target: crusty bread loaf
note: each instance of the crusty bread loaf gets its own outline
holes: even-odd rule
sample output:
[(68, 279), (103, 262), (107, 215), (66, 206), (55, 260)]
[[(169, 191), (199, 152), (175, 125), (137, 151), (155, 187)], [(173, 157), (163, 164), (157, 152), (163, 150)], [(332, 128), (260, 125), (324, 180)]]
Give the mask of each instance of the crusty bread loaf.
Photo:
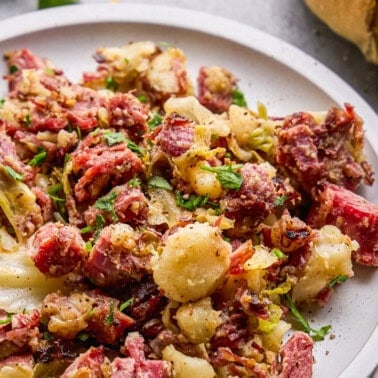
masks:
[(340, 35), (356, 44), (364, 54), (368, 61), (378, 64), (378, 4), (376, 0), (305, 0), (310, 9), (334, 31)]

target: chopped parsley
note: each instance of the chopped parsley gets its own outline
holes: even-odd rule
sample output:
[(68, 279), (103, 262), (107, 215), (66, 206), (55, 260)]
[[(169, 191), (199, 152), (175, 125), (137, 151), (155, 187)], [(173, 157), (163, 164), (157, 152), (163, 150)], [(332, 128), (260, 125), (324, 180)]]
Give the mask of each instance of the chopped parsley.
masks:
[(173, 188), (169, 182), (164, 178), (160, 176), (155, 176), (149, 180), (147, 185), (151, 188), (161, 189), (165, 189), (166, 190), (171, 191)]
[(38, 4), (38, 8), (41, 9), (52, 7), (66, 5), (75, 4), (79, 1), (77, 0), (39, 0)]
[(9, 166), (5, 166), (4, 168), (8, 175), (14, 179), (18, 181), (22, 181), (24, 178), (24, 174), (20, 173), (17, 172), (10, 167)]
[(331, 325), (324, 326), (322, 327), (318, 330), (311, 328), (308, 322), (296, 307), (292, 299), (289, 294), (285, 294), (285, 297), (289, 308), (291, 312), (300, 324), (304, 332), (308, 333), (314, 341), (320, 341), (324, 340), (325, 337), (330, 329), (331, 329)]
[(127, 182), (128, 186), (132, 188), (140, 187), (141, 183), (140, 179), (136, 176), (134, 177)]
[(243, 182), (243, 176), (239, 173), (235, 172), (235, 169), (238, 169), (243, 165), (239, 164), (233, 166), (229, 165), (216, 167), (203, 166), (199, 167), (203, 170), (211, 172), (216, 173), (217, 180), (219, 181), (223, 188), (228, 189), (238, 190), (241, 186)]
[(35, 167), (41, 164), (45, 160), (47, 156), (47, 152), (45, 149), (41, 148), (39, 148), (39, 152), (28, 162), (28, 165)]
[(139, 155), (143, 155), (143, 149), (140, 147), (135, 143), (125, 137), (123, 133), (119, 132), (106, 131), (103, 136), (104, 138), (106, 143), (110, 146), (120, 143), (126, 143), (128, 148), (132, 151)]
[(232, 103), (241, 107), (245, 107), (247, 106), (247, 102), (246, 102), (244, 94), (238, 89), (235, 89), (232, 93)]
[(107, 89), (112, 91), (116, 91), (117, 90), (119, 86), (117, 82), (110, 76), (105, 79), (106, 90)]
[(89, 225), (80, 229), (80, 233), (83, 234), (89, 233), (93, 231), (94, 231), (94, 227), (91, 225)]
[(26, 114), (24, 121), (26, 126), (29, 127), (30, 127), (31, 121), (30, 114)]
[(0, 101), (0, 108), (2, 108), (6, 100), (3, 98), (1, 98)]
[(159, 113), (155, 112), (154, 111), (152, 118), (147, 122), (150, 130), (151, 131), (162, 123), (163, 119), (163, 118)]
[(107, 316), (105, 318), (105, 323), (110, 324), (112, 324), (114, 321), (114, 312), (115, 308), (114, 301), (111, 301), (110, 304), (109, 312)]
[(287, 258), (287, 254), (286, 256), (281, 250), (277, 248), (273, 248), (272, 251), (274, 255), (280, 259), (284, 259)]
[(90, 336), (88, 335), (90, 334), (86, 333), (82, 332), (83, 333), (79, 333), (77, 337), (80, 341), (84, 342), (88, 340)]
[(116, 132), (106, 131), (103, 136), (106, 143), (110, 146), (114, 145), (115, 144), (122, 143), (126, 141), (126, 139), (123, 133), (119, 132)]
[(62, 190), (63, 188), (63, 187), (62, 183), (58, 183), (54, 185), (48, 190), (49, 197), (50, 196), (55, 202), (59, 202), (63, 203), (65, 202), (65, 198), (63, 198), (56, 196), (56, 193)]
[(145, 95), (141, 95), (137, 97), (139, 101), (143, 103), (147, 103), (147, 97)]
[(101, 197), (95, 202), (94, 207), (100, 210), (103, 210), (110, 213), (112, 215), (112, 219), (117, 222), (118, 218), (118, 217), (115, 211), (114, 206), (115, 201), (118, 195), (117, 193), (113, 191), (106, 195), (102, 197)]
[[(104, 226), (106, 222), (104, 217), (100, 214), (97, 214), (96, 217), (95, 225), (94, 242), (96, 242), (97, 241)], [(92, 249), (92, 246), (91, 247)]]
[(134, 300), (134, 299), (135, 298), (131, 297), (120, 305), (119, 310), (122, 312), (123, 311), (131, 305), (133, 304)]
[(348, 278), (346, 275), (345, 275), (342, 274), (337, 276), (330, 281), (327, 286), (330, 288), (331, 288), (335, 285), (341, 283), (346, 282)]
[(191, 211), (195, 210), (197, 208), (202, 207), (208, 202), (209, 196), (210, 195), (201, 196), (197, 196), (193, 194), (190, 195), (188, 199), (184, 199), (183, 195), (178, 190), (176, 193), (176, 205)]
[(20, 70), (19, 69), (16, 65), (11, 65), (9, 68), (9, 73), (12, 74)]
[(283, 195), (281, 196), (277, 196), (274, 201), (274, 206), (276, 207), (283, 206), (288, 198), (288, 196), (287, 195)]

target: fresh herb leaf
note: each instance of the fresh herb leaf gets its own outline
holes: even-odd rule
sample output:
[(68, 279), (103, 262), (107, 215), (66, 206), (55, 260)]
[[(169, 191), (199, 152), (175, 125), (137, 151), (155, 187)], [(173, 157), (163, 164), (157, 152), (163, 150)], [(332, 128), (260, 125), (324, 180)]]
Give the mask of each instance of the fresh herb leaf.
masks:
[(145, 95), (141, 95), (137, 97), (139, 101), (143, 103), (147, 103), (147, 97)]
[(45, 70), (46, 74), (48, 74), (50, 76), (54, 76), (55, 74), (55, 73), (54, 69), (50, 67), (46, 67)]
[(140, 179), (136, 176), (134, 177), (127, 182), (128, 186), (133, 188), (140, 187), (141, 183)]
[(2, 108), (6, 100), (3, 98), (1, 98), (0, 101), (0, 110)]
[(49, 197), (50, 196), (55, 202), (59, 202), (63, 203), (65, 202), (65, 198), (63, 198), (56, 196), (56, 193), (62, 190), (63, 188), (63, 187), (62, 183), (58, 183), (54, 185), (48, 190)]
[(273, 248), (272, 251), (276, 257), (280, 258), (278, 259), (283, 259), (287, 258), (287, 254), (286, 256), (281, 250), (277, 248)]
[(136, 144), (130, 140), (126, 138), (125, 137), (126, 144), (127, 142), (127, 147), (132, 151), (136, 153), (137, 155), (142, 156), (143, 154), (143, 149)]
[(47, 156), (47, 152), (45, 149), (41, 148), (40, 148), (38, 153), (28, 162), (28, 165), (35, 167), (41, 164), (45, 160)]
[(331, 288), (336, 284), (346, 282), (348, 278), (346, 275), (345, 275), (342, 274), (337, 276), (330, 281), (327, 286), (330, 288)]
[(94, 241), (95, 242), (97, 241), (106, 222), (104, 217), (100, 214), (97, 214), (96, 217), (95, 226)]
[(288, 198), (288, 196), (287, 195), (283, 195), (281, 196), (277, 196), (274, 201), (274, 206), (276, 207), (283, 206)]
[(154, 177), (150, 179), (147, 185), (151, 188), (164, 189), (170, 191), (173, 189), (170, 183), (164, 178), (160, 176), (154, 176)]
[(110, 146), (114, 145), (115, 144), (122, 143), (126, 141), (126, 139), (123, 133), (119, 132), (116, 132), (106, 131), (103, 136), (106, 143)]
[(285, 297), (289, 308), (291, 312), (295, 317), (301, 325), (304, 332), (308, 333), (313, 339), (315, 341), (322, 341), (328, 332), (331, 328), (331, 325), (324, 326), (322, 327), (318, 330), (311, 328), (308, 322), (296, 307), (292, 299), (289, 294), (285, 294)]
[(82, 332), (83, 333), (79, 333), (77, 337), (80, 341), (84, 342), (88, 340), (90, 336), (89, 335), (89, 334)]
[(97, 199), (97, 200), (94, 205), (95, 208), (109, 212), (112, 216), (113, 220), (116, 221), (118, 220), (118, 217), (115, 211), (114, 206), (115, 201), (118, 195), (117, 193), (113, 191), (106, 195)]
[(154, 111), (152, 118), (148, 121), (148, 125), (150, 130), (151, 131), (162, 123), (163, 119), (163, 118), (159, 113), (155, 112)]
[(9, 68), (9, 73), (12, 74), (20, 70), (19, 69), (16, 65), (11, 65)]
[(105, 79), (105, 81), (106, 89), (110, 90), (115, 91), (117, 90), (119, 86), (117, 82), (110, 76)]
[(24, 174), (20, 173), (17, 172), (10, 167), (9, 166), (5, 166), (4, 168), (8, 175), (14, 179), (18, 181), (22, 181), (24, 178)]
[(92, 249), (93, 246), (91, 241), (87, 241), (86, 243), (85, 241), (85, 248), (88, 253), (90, 253)]
[(108, 324), (112, 324), (114, 321), (114, 312), (115, 308), (114, 301), (111, 301), (110, 304), (109, 312), (107, 316), (105, 318), (105, 322)]
[(244, 94), (238, 89), (235, 89), (232, 93), (232, 103), (241, 107), (245, 107), (247, 106), (247, 102), (246, 102)]
[(80, 233), (83, 234), (89, 233), (93, 231), (94, 231), (94, 227), (90, 225), (85, 227), (84, 227), (80, 229)]
[(46, 8), (59, 6), (76, 4), (79, 1), (77, 0), (39, 0), (38, 4), (38, 8), (40, 9), (44, 9)]
[(76, 132), (79, 140), (83, 139), (82, 138), (82, 135), (81, 130), (78, 126), (76, 129)]
[(29, 127), (30, 127), (31, 121), (30, 114), (26, 114), (24, 121), (26, 126)]
[(178, 190), (176, 193), (176, 205), (177, 205), (188, 210), (192, 211), (199, 207), (203, 207), (207, 202), (209, 198), (209, 195), (201, 196), (197, 196), (193, 194), (190, 195), (188, 199), (184, 199), (183, 195)]
[(243, 165), (240, 164), (232, 166), (231, 165), (215, 167), (204, 166), (200, 166), (201, 169), (207, 171), (211, 172), (216, 173), (217, 179), (219, 181), (223, 188), (228, 189), (238, 190), (241, 186), (243, 182), (243, 178), (241, 174), (234, 171), (236, 169), (238, 169)]
[(123, 311), (131, 305), (133, 304), (134, 300), (134, 299), (135, 298), (131, 297), (120, 305), (119, 310), (122, 312)]

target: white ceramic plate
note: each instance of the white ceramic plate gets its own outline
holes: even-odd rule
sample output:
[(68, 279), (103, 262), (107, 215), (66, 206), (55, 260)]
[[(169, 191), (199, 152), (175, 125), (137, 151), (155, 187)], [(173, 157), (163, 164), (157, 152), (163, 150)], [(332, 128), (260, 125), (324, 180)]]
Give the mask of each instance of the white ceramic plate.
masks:
[[(258, 100), (267, 105), (269, 114), (282, 115), (304, 110), (324, 110), (335, 104), (352, 103), (365, 121), (367, 142), (366, 150), (369, 160), (378, 172), (378, 122), (376, 114), (352, 88), (318, 62), (288, 44), (245, 25), (205, 14), (181, 9), (132, 4), (104, 4), (57, 8), (31, 13), (0, 22), (0, 51), (28, 47), (40, 55), (47, 57), (64, 70), (71, 81), (79, 80), (81, 71), (95, 69), (95, 63), (91, 57), (96, 48), (102, 46), (118, 46), (128, 42), (142, 40), (165, 41), (182, 48), (187, 56), (189, 70), (194, 80), (201, 65), (220, 64), (234, 72), (240, 79), (239, 85), (246, 95), (250, 107), (254, 108)], [(314, 327), (331, 323), (335, 338), (316, 343), (315, 354), (314, 377), (367, 377), (377, 364), (378, 333), (377, 326), (378, 295), (377, 297), (378, 273), (371, 268), (355, 267), (356, 277), (339, 287), (328, 306), (317, 311), (310, 319)], [(362, 191), (363, 196), (378, 204), (378, 183), (373, 187)], [(0, 97), (6, 93), (5, 83), (0, 84)], [(5, 72), (5, 64), (0, 62), (0, 72)]]

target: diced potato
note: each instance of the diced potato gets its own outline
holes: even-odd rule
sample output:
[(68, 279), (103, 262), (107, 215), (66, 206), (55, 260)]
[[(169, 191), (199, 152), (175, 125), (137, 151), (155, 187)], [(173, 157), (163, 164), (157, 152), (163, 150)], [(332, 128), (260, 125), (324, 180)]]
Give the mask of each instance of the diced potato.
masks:
[(327, 286), (330, 281), (339, 275), (344, 275), (348, 277), (353, 277), (351, 257), (351, 253), (358, 248), (358, 244), (342, 233), (337, 227), (330, 225), (326, 225), (320, 229), (316, 238), (314, 239), (311, 256), (305, 269), (304, 274), (300, 279), (294, 288), (292, 296), (294, 301), (300, 302), (303, 301), (310, 301), (315, 298), (318, 293)]
[(198, 344), (208, 342), (214, 334), (217, 327), (221, 324), (220, 313), (212, 308), (211, 299), (208, 297), (193, 303), (189, 303), (181, 305), (176, 314), (177, 322), (183, 334), (192, 342)]
[(153, 275), (155, 281), (169, 299), (184, 303), (190, 301), (195, 301), (211, 294), (223, 280), (230, 264), (231, 245), (227, 242), (223, 240), (218, 228), (213, 227), (206, 223), (195, 223), (187, 225), (168, 237), (166, 245), (160, 257), (153, 259), (152, 263)]
[(207, 378), (213, 378), (216, 376), (213, 368), (210, 363), (203, 359), (195, 357), (190, 357), (176, 350), (173, 345), (168, 345), (170, 346), (165, 347), (162, 353), (164, 360), (169, 361), (173, 363), (173, 378), (192, 378), (196, 377)]

